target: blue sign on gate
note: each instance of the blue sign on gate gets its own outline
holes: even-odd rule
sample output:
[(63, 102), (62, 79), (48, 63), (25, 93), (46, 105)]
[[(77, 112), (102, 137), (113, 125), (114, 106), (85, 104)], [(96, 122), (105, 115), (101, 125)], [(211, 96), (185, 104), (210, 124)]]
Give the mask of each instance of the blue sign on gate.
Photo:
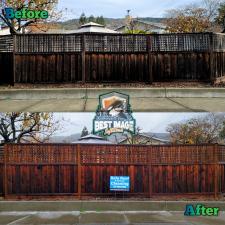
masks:
[(129, 191), (130, 189), (130, 177), (128, 176), (110, 176), (110, 191)]

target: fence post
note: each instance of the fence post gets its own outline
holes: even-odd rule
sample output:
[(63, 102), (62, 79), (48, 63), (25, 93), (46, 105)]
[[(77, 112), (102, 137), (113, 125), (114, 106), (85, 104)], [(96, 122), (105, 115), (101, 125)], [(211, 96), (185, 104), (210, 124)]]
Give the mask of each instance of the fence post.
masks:
[(219, 179), (218, 174), (219, 176), (218, 170), (218, 166), (219, 162), (218, 157), (218, 146), (219, 148), (218, 144), (215, 144), (214, 147), (214, 158), (215, 156), (214, 161), (214, 198), (217, 199), (218, 199), (218, 191), (219, 193), (218, 186), (218, 177)]
[(7, 181), (7, 168), (6, 159), (6, 155), (7, 145), (4, 145), (3, 153), (4, 155), (3, 160), (4, 158), (4, 167), (3, 172), (4, 170), (4, 175), (3, 184), (4, 182), (3, 189), (4, 189), (3, 191), (3, 195), (6, 199), (7, 198), (8, 192), (7, 186), (8, 188)]
[(152, 160), (151, 162), (152, 158), (152, 154), (150, 153), (152, 153), (152, 149), (149, 150), (151, 151), (147, 151), (148, 155), (148, 157), (147, 157), (149, 162), (147, 163), (149, 164), (148, 169), (149, 177), (148, 175), (149, 179), (149, 198), (153, 197), (152, 196)]
[(85, 83), (86, 81), (86, 38), (84, 33), (82, 36), (82, 45), (81, 43), (82, 49), (82, 57), (81, 55), (82, 59), (82, 83)]
[(17, 39), (16, 35), (13, 35), (13, 52), (12, 61), (13, 65), (12, 68), (13, 66), (12, 71), (13, 69), (12, 74), (11, 82), (10, 82), (12, 86), (14, 86), (16, 78), (16, 50), (17, 42), (16, 38)]
[(214, 83), (216, 78), (215, 74), (214, 65), (214, 45), (213, 43), (214, 35), (212, 32), (210, 35), (210, 82), (213, 84)]
[(77, 156), (78, 172), (78, 197), (80, 201), (82, 196), (81, 190), (82, 192), (81, 187), (81, 153), (80, 144), (78, 144), (77, 149)]
[(153, 72), (152, 68), (153, 64), (152, 59), (151, 55), (152, 57), (151, 50), (151, 36), (149, 35), (147, 35), (147, 44), (148, 60), (148, 65), (149, 63), (148, 68), (148, 75), (149, 77), (147, 83), (152, 84), (153, 82)]

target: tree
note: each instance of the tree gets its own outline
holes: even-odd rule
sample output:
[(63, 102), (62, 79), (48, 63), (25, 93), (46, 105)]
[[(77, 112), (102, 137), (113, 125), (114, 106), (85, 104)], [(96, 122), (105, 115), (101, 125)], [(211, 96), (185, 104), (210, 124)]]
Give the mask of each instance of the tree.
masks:
[(147, 34), (150, 33), (146, 30), (148, 29), (144, 30), (139, 29), (138, 24), (138, 18), (135, 19), (131, 16), (130, 11), (132, 10), (127, 10), (127, 15), (125, 17), (125, 32), (123, 33), (128, 34)]
[(82, 131), (81, 136), (82, 137), (86, 136), (90, 133), (89, 132), (86, 126), (85, 126)]
[(207, 115), (207, 116), (194, 118), (182, 123), (178, 123), (172, 124), (168, 126), (167, 130), (170, 134), (172, 143), (177, 144), (206, 144), (213, 143), (224, 142), (224, 138), (225, 136), (224, 132), (225, 128), (225, 114), (220, 113), (222, 114), (211, 114)]
[(223, 127), (221, 131), (220, 132), (220, 138), (224, 140), (225, 138), (225, 120), (223, 123)]
[(225, 33), (225, 3), (221, 3), (218, 9), (218, 14), (215, 20), (216, 20), (217, 24), (219, 24), (223, 29), (223, 31), (221, 32)]
[(12, 8), (15, 10), (20, 10), (24, 8), (26, 8), (29, 10), (47, 10), (49, 14), (49, 17), (47, 21), (55, 20), (61, 14), (56, 11), (56, 6), (58, 2), (57, 0), (10, 0), (12, 1), (6, 0), (1, 0), (0, 3), (0, 9), (2, 13), (1, 15), (0, 13), (0, 19), (10, 28), (10, 32), (11, 34), (24, 33), (26, 28), (31, 27), (35, 27), (42, 30), (46, 28), (47, 26), (46, 20), (38, 19), (28, 19), (30, 20), (22, 19), (9, 19), (6, 17), (5, 8)]
[(169, 10), (167, 16), (168, 19), (165, 21), (167, 26), (167, 30), (170, 32), (176, 33), (197, 32), (204, 32), (208, 30), (210, 26), (210, 22), (207, 16), (207, 12), (206, 9), (194, 6), (188, 6), (184, 8), (176, 10)]
[(99, 16), (95, 18), (92, 14), (89, 18), (86, 17), (84, 13), (82, 13), (79, 19), (79, 24), (82, 25), (88, 22), (95, 22), (97, 23), (105, 26), (106, 22), (105, 24), (105, 20), (103, 16)]
[(214, 22), (216, 17), (218, 16), (218, 10), (221, 4), (221, 0), (203, 0), (202, 5), (201, 3), (202, 7), (206, 10), (206, 17), (207, 17), (209, 21)]
[(221, 0), (203, 0), (200, 4), (196, 5), (197, 4), (188, 5), (183, 8), (179, 9), (174, 9), (167, 11), (167, 15), (165, 16), (169, 19), (164, 20), (167, 25), (167, 30), (170, 32), (182, 32), (180, 33), (189, 32), (198, 32), (213, 31), (217, 31), (217, 27), (215, 23), (215, 19), (217, 18), (218, 14), (218, 10), (220, 6), (221, 2)]
[(129, 34), (133, 34), (135, 33), (134, 31), (136, 30), (135, 25), (135, 21), (133, 17), (132, 17), (130, 13), (131, 11), (132, 10), (127, 10), (127, 15), (125, 17), (125, 26), (126, 28), (125, 33)]
[(58, 121), (55, 121), (52, 113), (17, 113), (14, 112), (10, 113), (0, 113), (0, 135), (5, 143), (10, 143), (33, 142), (46, 142), (56, 131), (60, 129), (60, 125)]
[(82, 13), (79, 19), (79, 24), (81, 25), (85, 25), (83, 24), (87, 23), (87, 18), (85, 14), (86, 13)]
[(88, 22), (96, 22), (96, 20), (94, 16), (92, 15), (88, 18)]
[(106, 22), (105, 24), (105, 20), (103, 16), (98, 17), (96, 19), (96, 23), (100, 24), (104, 26), (105, 26)]

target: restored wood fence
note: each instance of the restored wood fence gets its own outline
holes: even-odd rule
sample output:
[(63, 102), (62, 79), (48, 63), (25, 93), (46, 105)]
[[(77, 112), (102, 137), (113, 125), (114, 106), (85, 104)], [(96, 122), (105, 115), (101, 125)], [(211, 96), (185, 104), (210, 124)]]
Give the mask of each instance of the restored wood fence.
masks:
[(114, 192), (110, 192), (109, 183), (110, 176), (130, 176), (131, 184), (131, 190), (123, 196), (148, 197), (159, 195), (212, 195), (216, 196), (225, 190), (225, 147), (217, 145), (201, 145), (197, 146), (187, 145), (183, 146), (179, 145), (175, 146), (145, 146), (111, 145), (88, 145), (66, 144), (14, 144), (6, 145), (4, 149), (4, 196), (32, 195), (53, 195), (57, 196), (62, 195), (73, 195), (79, 198), (83, 196), (113, 196)]
[(47, 83), (104, 82), (142, 82), (151, 83), (155, 81), (164, 81), (183, 80), (190, 81), (194, 80), (209, 81), (224, 80), (225, 72), (225, 36), (222, 34), (206, 33), (197, 33), (193, 34), (168, 34), (146, 35), (104, 34), (33, 34), (9, 36), (0, 37), (0, 83), (8, 82), (12, 84), (17, 83)]

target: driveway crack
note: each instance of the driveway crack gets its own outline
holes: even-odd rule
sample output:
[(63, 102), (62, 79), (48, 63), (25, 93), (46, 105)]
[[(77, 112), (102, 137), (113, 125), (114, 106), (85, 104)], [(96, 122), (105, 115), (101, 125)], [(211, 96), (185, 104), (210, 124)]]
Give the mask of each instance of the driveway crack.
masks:
[(86, 111), (87, 102), (88, 98), (88, 94), (86, 93), (88, 93), (88, 89), (86, 87), (85, 91), (85, 95), (83, 99), (84, 99), (83, 113), (84, 112)]
[[(189, 111), (190, 112), (199, 112), (199, 110), (193, 109), (187, 106), (185, 106), (185, 105), (178, 102), (171, 98), (167, 97), (165, 98), (172, 102), (176, 104)], [(204, 112), (206, 111), (201, 111)]]

